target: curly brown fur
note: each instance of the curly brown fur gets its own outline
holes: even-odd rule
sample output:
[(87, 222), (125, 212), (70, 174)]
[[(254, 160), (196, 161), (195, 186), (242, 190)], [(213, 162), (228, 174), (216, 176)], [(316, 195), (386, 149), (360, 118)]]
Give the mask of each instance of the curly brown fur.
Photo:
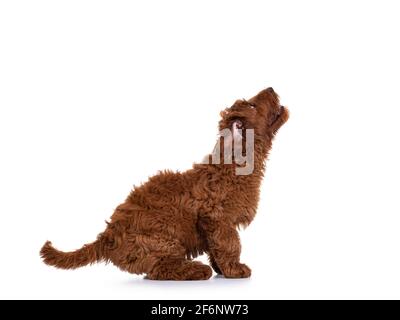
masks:
[(237, 175), (235, 170), (238, 165), (234, 163), (208, 164), (195, 164), (192, 169), (182, 173), (164, 171), (150, 178), (148, 182), (134, 189), (123, 204), (117, 207), (106, 229), (94, 243), (86, 245), (74, 252), (64, 253), (53, 248), (50, 242), (46, 242), (40, 253), (46, 264), (65, 269), (72, 269), (100, 261), (110, 261), (124, 271), (137, 274), (147, 274), (148, 279), (165, 280), (204, 280), (211, 277), (212, 271), (210, 267), (191, 259), (207, 252), (212, 269), (228, 278), (242, 278), (251, 276), (251, 269), (240, 262), (241, 247), (237, 227), (241, 225), (247, 225), (254, 219), (259, 199), (259, 190), (264, 172), (266, 159), (276, 132), (288, 119), (288, 110), (280, 105), (278, 96), (271, 87), (262, 91), (250, 100), (239, 100), (231, 107), (221, 112), (220, 129), (232, 128), (232, 124), (239, 120), (244, 130), (254, 129), (254, 172), (249, 175)]

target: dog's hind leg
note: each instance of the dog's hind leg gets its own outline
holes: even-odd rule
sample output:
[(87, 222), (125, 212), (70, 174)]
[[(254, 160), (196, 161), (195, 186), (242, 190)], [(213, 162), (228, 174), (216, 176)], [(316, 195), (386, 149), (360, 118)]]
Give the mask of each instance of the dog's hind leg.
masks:
[(212, 271), (210, 267), (201, 263), (202, 262), (188, 260), (186, 257), (186, 249), (176, 240), (171, 240), (159, 238), (152, 238), (151, 250), (146, 258), (147, 261), (151, 261), (151, 263), (147, 263), (147, 278), (153, 280), (208, 280), (212, 275)]
[(148, 278), (154, 280), (205, 280), (211, 277), (212, 271), (210, 267), (199, 262), (186, 260), (186, 251), (179, 241), (153, 235), (130, 234), (124, 240), (120, 247), (110, 255), (110, 260), (121, 269), (128, 272), (136, 274), (146, 273)]
[(212, 271), (210, 267), (201, 263), (202, 262), (188, 260), (184, 258), (167, 257), (163, 257), (156, 263), (151, 271), (147, 275), (148, 279), (155, 280), (205, 280), (209, 279), (212, 275)]

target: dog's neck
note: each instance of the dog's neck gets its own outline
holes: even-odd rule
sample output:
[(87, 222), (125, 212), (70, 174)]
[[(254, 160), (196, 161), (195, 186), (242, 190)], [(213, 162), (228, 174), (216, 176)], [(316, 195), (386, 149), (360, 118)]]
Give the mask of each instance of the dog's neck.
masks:
[[(224, 139), (220, 137), (217, 141), (211, 154), (207, 155), (203, 160), (203, 164), (209, 164), (214, 165), (218, 167), (222, 170), (230, 172), (235, 175), (250, 179), (254, 179), (254, 177), (262, 177), (264, 173), (265, 167), (265, 162), (268, 156), (269, 150), (271, 149), (272, 143), (271, 139), (265, 140), (260, 140), (256, 139), (253, 150), (250, 151), (253, 152), (253, 155), (249, 157), (244, 156), (246, 160), (250, 159), (254, 163), (253, 169), (246, 174), (238, 174), (238, 168), (243, 168), (243, 165), (238, 165), (234, 155), (234, 151), (229, 154), (232, 156), (225, 160), (226, 154), (224, 151)], [(243, 155), (246, 155), (247, 150), (245, 144), (243, 146)]]
[[(235, 203), (232, 206), (233, 211), (228, 214), (237, 226), (241, 225), (246, 226), (252, 221), (256, 213), (259, 199), (260, 187), (264, 175), (265, 167), (265, 163), (272, 144), (272, 140), (256, 140), (254, 146), (254, 167), (251, 173), (247, 175), (238, 175), (236, 170), (238, 166), (234, 161), (228, 163), (224, 163), (223, 142), (218, 139), (217, 146), (219, 142), (221, 148), (215, 147), (213, 153), (206, 156), (201, 164), (194, 164), (195, 172), (200, 172), (207, 177), (213, 176), (218, 178), (211, 183), (217, 183), (220, 189), (225, 191), (225, 196), (224, 201)], [(220, 152), (219, 158), (221, 163), (212, 163), (216, 156), (216, 152)]]

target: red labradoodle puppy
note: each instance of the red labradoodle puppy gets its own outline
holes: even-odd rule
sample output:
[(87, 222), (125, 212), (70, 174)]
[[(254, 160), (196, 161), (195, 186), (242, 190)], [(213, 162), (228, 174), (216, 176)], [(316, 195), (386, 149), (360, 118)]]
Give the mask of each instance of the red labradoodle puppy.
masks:
[[(245, 278), (251, 275), (251, 269), (240, 261), (241, 244), (237, 230), (238, 225), (247, 225), (254, 219), (259, 199), (259, 190), (265, 167), (265, 162), (274, 137), (280, 127), (287, 121), (289, 114), (287, 109), (280, 105), (278, 96), (272, 88), (267, 88), (249, 100), (239, 100), (221, 113), (220, 130), (233, 129), (234, 140), (239, 131), (241, 146), (246, 146), (239, 154), (252, 151), (252, 171), (247, 174), (238, 174), (238, 169), (244, 166), (232, 160), (232, 153), (226, 157), (227, 145), (222, 142), (230, 139), (221, 136), (213, 154), (209, 155), (208, 159), (215, 158), (217, 152), (221, 161), (209, 163), (195, 164), (192, 169), (184, 173), (162, 172), (150, 178), (148, 182), (132, 191), (124, 203), (117, 207), (105, 231), (99, 235), (96, 241), (72, 252), (61, 252), (52, 247), (51, 242), (46, 242), (41, 251), (41, 256), (46, 264), (64, 269), (73, 269), (101, 261), (110, 261), (124, 271), (137, 274), (145, 273), (149, 279), (166, 280), (203, 280), (211, 278), (212, 270), (209, 266), (191, 259), (207, 252), (212, 269), (228, 278)], [(254, 145), (248, 145), (246, 140), (250, 140)], [(248, 137), (247, 133), (252, 133), (252, 137)]]

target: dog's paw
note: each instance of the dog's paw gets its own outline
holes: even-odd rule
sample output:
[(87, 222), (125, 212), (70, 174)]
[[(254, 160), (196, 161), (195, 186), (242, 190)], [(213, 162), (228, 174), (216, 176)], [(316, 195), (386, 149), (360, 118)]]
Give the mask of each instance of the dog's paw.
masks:
[(147, 279), (154, 280), (205, 280), (209, 279), (212, 275), (212, 270), (209, 266), (205, 265), (198, 261), (193, 261), (183, 260), (179, 261), (169, 260), (164, 260), (154, 267), (147, 275)]
[(251, 270), (247, 265), (240, 263), (229, 263), (225, 265), (224, 266), (223, 271), (223, 275), (227, 278), (247, 278), (251, 276)]
[(209, 266), (205, 265), (200, 265), (200, 264), (196, 266), (193, 266), (188, 274), (188, 280), (205, 280), (209, 279), (212, 275), (212, 270)]

